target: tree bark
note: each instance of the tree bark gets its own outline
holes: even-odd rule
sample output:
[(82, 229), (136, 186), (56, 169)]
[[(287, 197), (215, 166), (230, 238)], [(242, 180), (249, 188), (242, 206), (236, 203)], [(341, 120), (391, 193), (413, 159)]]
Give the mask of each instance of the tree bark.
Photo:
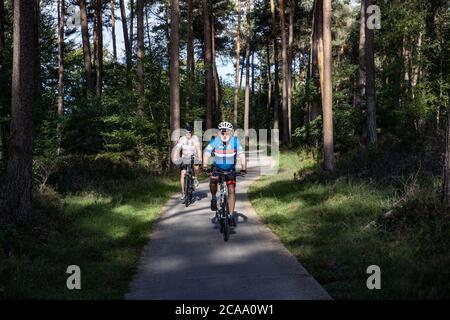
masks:
[(144, 0), (137, 0), (137, 9), (136, 7), (137, 15), (137, 64), (136, 68), (137, 76), (137, 84), (138, 100), (137, 115), (142, 118), (144, 114), (144, 102), (145, 98), (144, 85), (144, 27)]
[[(311, 32), (310, 48), (310, 52), (308, 72), (308, 80), (307, 93), (308, 97), (311, 97), (311, 82), (316, 86), (318, 75), (317, 77), (318, 55), (318, 42), (319, 36), (322, 37), (322, 34), (318, 34), (318, 25), (321, 24), (321, 19), (318, 17), (321, 16), (322, 8), (322, 0), (316, 0), (314, 3), (313, 16)], [(320, 113), (320, 109), (317, 101), (314, 98), (308, 105), (308, 117), (306, 122), (308, 123), (315, 119)]]
[(242, 82), (243, 76), (245, 69), (245, 56), (240, 57), (242, 58), (241, 65), (242, 65), (240, 77), (239, 88), (242, 88)]
[[(262, 102), (263, 82), (264, 82), (263, 75), (263, 52), (262, 49), (259, 55), (259, 67), (258, 92), (258, 96), (257, 105), (255, 105), (255, 108), (262, 111)], [(261, 111), (257, 111), (257, 113), (255, 113), (255, 129), (260, 127), (260, 123), (258, 115), (257, 114)]]
[(333, 130), (332, 105), (332, 45), (331, 22), (332, 11), (331, 6), (331, 0), (323, 0), (323, 62), (324, 60), (323, 79), (322, 105), (323, 111), (323, 133), (324, 159), (325, 169), (328, 171), (334, 171), (334, 153)]
[(58, 76), (59, 74), (58, 81), (58, 99), (57, 112), (59, 119), (57, 127), (57, 135), (58, 145), (57, 150), (58, 156), (60, 152), (62, 128), (61, 123), (64, 111), (64, 65), (64, 43), (65, 11), (65, 0), (58, 0), (58, 4), (57, 8), (58, 14)]
[(37, 48), (36, 29), (37, 7), (26, 1), (19, 1), (15, 0), (14, 6), (13, 60), (12, 81), (11, 121), (8, 160), (5, 178), (5, 185), (3, 191), (3, 205), (1, 215), (1, 221), (8, 223), (26, 224), (32, 216), (31, 196), (32, 188), (32, 161), (33, 119), (33, 107), (37, 92), (36, 83), (36, 72), (37, 66), (35, 56)]
[(133, 54), (134, 46), (133, 48), (134, 40), (134, 27), (135, 13), (135, 9), (134, 0), (130, 0), (130, 40), (130, 49), (132, 54)]
[(208, 0), (202, 0), (203, 6), (204, 43), (206, 78), (206, 84), (205, 88), (206, 92), (206, 128), (208, 129), (212, 128), (212, 116), (213, 94), (213, 73), (212, 52), (210, 16), (209, 9), (209, 4)]
[[(254, 56), (255, 52), (253, 49), (251, 52), (251, 92), (252, 96), (254, 95), (255, 91), (255, 71)], [(252, 105), (251, 103), (250, 105)]]
[(295, 10), (296, 0), (290, 0), (290, 9), (289, 26), (288, 49), (288, 142), (290, 143), (292, 139), (292, 125), (291, 120), (292, 106), (293, 84), (293, 71), (292, 66), (294, 58), (293, 52), (294, 40), (294, 28)]
[(289, 141), (288, 126), (288, 87), (289, 83), (288, 78), (288, 70), (287, 47), (286, 38), (285, 23), (284, 0), (279, 0), (280, 27), (281, 39), (282, 56), (283, 76), (282, 101), (282, 119), (283, 123), (282, 138), (282, 142), (287, 145)]
[(102, 94), (103, 70), (103, 13), (103, 9), (102, 0), (96, 0), (95, 14), (96, 16), (95, 28), (96, 48), (95, 64), (96, 66), (96, 95), (99, 99)]
[(113, 54), (113, 62), (117, 62), (117, 54), (116, 35), (116, 27), (115, 8), (115, 4), (116, 6), (115, 0), (111, 0), (111, 14), (112, 32), (112, 36)]
[(361, 109), (362, 99), (365, 94), (365, 76), (366, 78), (365, 71), (365, 43), (366, 39), (365, 32), (365, 23), (366, 19), (365, 8), (365, 0), (361, 0), (360, 15), (359, 41), (358, 55), (359, 63), (358, 71), (356, 81), (356, 85), (353, 104), (355, 108)]
[(179, 4), (178, 0), (171, 0), (171, 7), (170, 40), (170, 128), (172, 132), (180, 128), (180, 115), (179, 70), (179, 9)]
[(148, 46), (149, 56), (152, 56), (152, 44), (150, 32), (150, 27), (149, 18), (148, 14), (149, 8), (144, 6), (145, 21), (146, 27), (146, 31)]
[(270, 0), (271, 13), (272, 31), (272, 39), (274, 48), (273, 61), (274, 66), (275, 70), (274, 79), (273, 105), (274, 120), (273, 128), (278, 130), (279, 126), (279, 89), (278, 58), (278, 50), (276, 32), (276, 12), (275, 7), (274, 0)]
[(217, 70), (216, 60), (215, 39), (215, 30), (214, 17), (212, 14), (211, 19), (211, 35), (212, 57), (213, 71), (214, 91), (213, 118), (214, 122), (218, 120), (218, 114), (220, 102), (220, 85), (219, 76)]
[(94, 89), (94, 83), (92, 66), (90, 45), (89, 36), (87, 10), (86, 0), (80, 0), (79, 3), (80, 11), (81, 29), (82, 37), (83, 53), (85, 74), (87, 91), (87, 96), (89, 96), (93, 93)]
[(323, 21), (323, 0), (317, 0), (316, 16), (317, 22), (315, 25), (317, 29), (316, 30), (316, 41), (315, 45), (317, 46), (317, 64), (319, 72), (319, 77), (320, 87), (321, 93), (323, 90), (324, 68), (324, 41), (323, 36), (324, 32), (323, 27), (324, 22)]
[(251, 28), (250, 11), (250, 0), (246, 0), (246, 58), (245, 56), (246, 62), (246, 82), (245, 91), (244, 114), (244, 129), (245, 139), (249, 138), (248, 137), (249, 122), (250, 102), (250, 36), (251, 36), (250, 32)]
[(241, 22), (241, 0), (237, 0), (237, 8), (238, 20), (236, 36), (236, 70), (234, 90), (234, 97), (233, 120), (233, 124), (236, 128), (238, 124), (238, 103), (239, 99), (238, 95), (239, 91), (239, 83), (240, 61), (240, 44)]
[(127, 22), (127, 18), (124, 0), (120, 0), (121, 19), (122, 23), (123, 35), (124, 38), (125, 52), (127, 64), (131, 64), (131, 51), (129, 35), (128, 30)]
[[(376, 122), (376, 103), (375, 80), (375, 75), (374, 52), (373, 45), (374, 31), (368, 28), (366, 23), (365, 30), (366, 37), (365, 46), (366, 74), (366, 88), (367, 110), (367, 115), (368, 127), (370, 143), (375, 145), (377, 141)], [(366, 19), (368, 18), (367, 9), (372, 4), (372, 0), (365, 0), (366, 12)]]
[[(270, 46), (268, 41), (267, 43), (267, 49), (266, 47), (267, 55), (267, 81), (268, 87), (267, 106), (267, 113), (269, 114), (271, 113), (272, 101), (272, 85), (271, 72), (270, 53)], [(270, 119), (268, 116), (267, 128), (271, 127), (270, 126)]]
[(187, 16), (188, 28), (187, 51), (187, 83), (186, 88), (187, 86), (186, 99), (186, 118), (189, 119), (189, 114), (191, 101), (192, 89), (192, 84), (195, 67), (194, 50), (194, 43), (193, 20), (193, 0), (187, 0)]
[(131, 81), (129, 77), (129, 74), (131, 70), (131, 48), (129, 36), (128, 31), (127, 21), (127, 17), (125, 8), (125, 4), (124, 0), (120, 0), (121, 19), (122, 23), (123, 35), (124, 40), (125, 52), (127, 68), (127, 86), (130, 87), (131, 85)]

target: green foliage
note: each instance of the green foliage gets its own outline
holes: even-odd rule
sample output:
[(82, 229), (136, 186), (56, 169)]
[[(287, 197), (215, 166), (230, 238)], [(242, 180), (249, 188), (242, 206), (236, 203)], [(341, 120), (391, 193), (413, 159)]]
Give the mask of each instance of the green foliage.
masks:
[[(109, 176), (95, 176), (96, 180), (91, 189), (87, 188), (80, 192), (73, 192), (63, 198), (49, 188), (35, 195), (35, 206), (39, 213), (29, 229), (24, 230), (11, 226), (0, 227), (0, 263), (0, 298), (5, 299), (122, 299), (134, 273), (143, 247), (148, 240), (148, 233), (162, 206), (173, 192), (177, 190), (176, 180), (173, 176), (163, 178), (142, 172), (138, 177), (129, 178)], [(66, 290), (66, 276), (65, 269), (75, 263), (81, 267), (83, 274), (83, 290)]]
[[(385, 181), (362, 179), (346, 174), (353, 171), (354, 160), (340, 166), (343, 170), (332, 176), (323, 172), (307, 152), (291, 152), (281, 153), (280, 163), (281, 169), (277, 176), (263, 177), (250, 188), (250, 199), (258, 214), (287, 247), (330, 294), (334, 299), (445, 299), (449, 297), (447, 284), (450, 249), (449, 233), (450, 229), (449, 216), (442, 207), (436, 187), (441, 183), (437, 179), (408, 175), (402, 176), (404, 183), (399, 186)], [(382, 270), (382, 290), (367, 290), (366, 283), (367, 278), (366, 267), (373, 264), (380, 266)], [(375, 168), (379, 156), (369, 152), (366, 159), (369, 168)], [(393, 209), (393, 214), (384, 214)]]

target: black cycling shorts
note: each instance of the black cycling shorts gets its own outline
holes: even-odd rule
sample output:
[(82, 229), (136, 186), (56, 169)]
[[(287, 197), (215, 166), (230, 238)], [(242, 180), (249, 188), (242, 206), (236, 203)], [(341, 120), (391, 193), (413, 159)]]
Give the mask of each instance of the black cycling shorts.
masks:
[[(236, 175), (234, 169), (228, 170), (233, 172), (225, 176), (225, 180), (227, 185), (235, 185), (236, 183)], [(217, 184), (218, 182), (218, 172), (220, 169), (214, 166), (212, 168), (211, 174), (210, 183)]]

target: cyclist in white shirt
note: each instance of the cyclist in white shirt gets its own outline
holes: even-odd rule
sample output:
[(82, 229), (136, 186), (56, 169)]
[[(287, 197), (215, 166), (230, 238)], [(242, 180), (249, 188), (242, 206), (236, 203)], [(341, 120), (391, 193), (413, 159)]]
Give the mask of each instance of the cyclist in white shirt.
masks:
[(201, 155), (201, 145), (197, 136), (193, 135), (193, 129), (190, 124), (186, 124), (185, 128), (186, 134), (179, 139), (174, 151), (179, 156), (180, 149), (182, 156), (182, 163), (180, 164), (181, 200), (184, 200), (185, 196), (184, 191), (184, 178), (186, 174), (187, 166), (189, 166), (191, 162), (191, 156), (194, 155), (195, 159), (194, 169), (195, 175), (195, 187), (198, 187), (198, 182), (197, 177), (200, 173)]

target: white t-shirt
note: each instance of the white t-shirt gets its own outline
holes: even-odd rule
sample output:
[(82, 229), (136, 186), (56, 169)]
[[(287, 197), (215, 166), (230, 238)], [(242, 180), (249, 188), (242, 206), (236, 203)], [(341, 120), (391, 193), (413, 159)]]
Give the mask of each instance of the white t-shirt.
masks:
[(182, 158), (190, 158), (192, 154), (193, 155), (197, 157), (199, 157), (199, 155), (197, 155), (197, 149), (200, 148), (200, 143), (197, 136), (193, 135), (192, 136), (189, 140), (186, 136), (182, 136), (179, 140), (176, 146), (182, 150)]

